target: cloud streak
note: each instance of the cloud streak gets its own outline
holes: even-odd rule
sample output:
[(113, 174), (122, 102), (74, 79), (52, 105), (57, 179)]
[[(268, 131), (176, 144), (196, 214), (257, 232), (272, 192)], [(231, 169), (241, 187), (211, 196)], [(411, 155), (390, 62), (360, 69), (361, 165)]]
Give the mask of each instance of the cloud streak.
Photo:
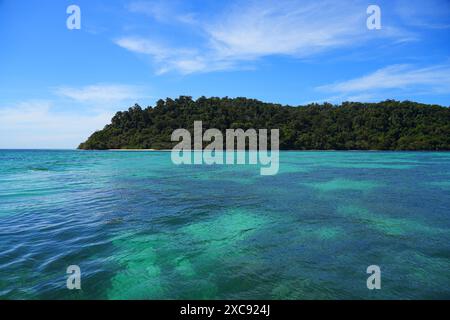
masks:
[[(196, 16), (195, 23), (190, 23), (196, 34), (202, 35), (196, 39), (197, 46), (179, 44), (164, 45), (141, 35), (122, 36), (114, 41), (119, 46), (135, 53), (150, 56), (159, 74), (174, 71), (184, 74), (248, 67), (252, 62), (268, 56), (287, 56), (297, 58), (305, 58), (336, 49), (357, 46), (372, 39), (387, 38), (402, 41), (412, 38), (411, 34), (394, 27), (388, 27), (374, 33), (366, 29), (366, 3), (356, 0), (339, 3), (335, 1), (306, 1), (241, 1), (235, 2), (212, 17)], [(163, 20), (162, 16), (167, 16), (167, 8), (163, 8), (160, 2), (156, 5), (142, 1), (129, 5), (131, 12), (151, 15), (157, 20)], [(186, 13), (188, 17), (194, 13)], [(178, 12), (173, 16), (179, 16)]]
[(74, 148), (96, 130), (100, 130), (109, 122), (118, 108), (125, 108), (135, 103), (140, 99), (148, 98), (143, 87), (133, 85), (117, 84), (93, 84), (79, 87), (60, 86), (49, 91), (54, 94), (47, 100), (28, 100), (5, 106), (0, 106), (0, 148)]
[(397, 14), (404, 23), (410, 26), (433, 29), (450, 29), (450, 24), (449, 14), (450, 10), (450, 2), (447, 0), (427, 0), (426, 2), (421, 0), (397, 0), (394, 8)]
[(260, 2), (251, 4), (246, 7), (237, 6), (224, 16), (221, 21), (213, 24), (209, 24), (204, 28), (210, 36), (210, 40), (214, 48), (221, 56), (238, 59), (255, 58), (270, 55), (280, 55), (307, 56), (328, 49), (350, 44), (356, 37), (360, 37), (365, 33), (364, 24), (365, 19), (364, 8), (360, 6), (350, 7), (341, 6), (329, 1), (320, 2), (316, 1), (307, 1), (302, 3), (294, 2), (265, 2), (265, 6), (261, 6)]
[(98, 113), (93, 115), (74, 113), (62, 113), (54, 111), (54, 102), (50, 101), (44, 101), (30, 100), (8, 107), (0, 108), (0, 148), (74, 148), (78, 146), (82, 137), (86, 138), (93, 132), (102, 128), (111, 118), (112, 114), (107, 112)]
[(319, 91), (338, 94), (332, 99), (350, 97), (352, 101), (362, 97), (370, 98), (381, 97), (394, 91), (401, 94), (420, 94), (424, 95), (433, 94), (450, 94), (450, 64), (445, 64), (423, 67), (417, 67), (403, 64), (401, 65), (394, 65), (379, 69), (370, 74), (365, 75), (357, 78), (322, 86), (315, 88)]
[(85, 103), (98, 104), (119, 103), (127, 100), (145, 97), (144, 88), (136, 86), (116, 84), (95, 84), (82, 87), (77, 87), (63, 86), (55, 88), (54, 91), (57, 95), (75, 100), (75, 101)]
[(195, 13), (189, 11), (185, 12), (179, 10), (179, 8), (186, 4), (186, 2), (174, 0), (170, 1), (162, 0), (154, 0), (150, 1), (134, 1), (128, 4), (126, 8), (129, 12), (134, 13), (142, 14), (151, 17), (159, 22), (169, 24), (176, 23), (180, 23), (189, 25), (193, 25), (197, 23), (196, 17)]

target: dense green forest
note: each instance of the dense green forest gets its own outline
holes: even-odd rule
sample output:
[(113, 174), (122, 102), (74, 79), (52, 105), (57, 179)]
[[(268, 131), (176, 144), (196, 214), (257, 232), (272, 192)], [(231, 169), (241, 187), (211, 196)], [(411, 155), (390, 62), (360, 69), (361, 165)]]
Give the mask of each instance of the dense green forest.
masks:
[(193, 121), (203, 121), (203, 129), (214, 128), (220, 129), (224, 133), (227, 128), (236, 129), (280, 129), (280, 150), (326, 150), (330, 149), (343, 150), (450, 150), (450, 108), (434, 105), (428, 105), (407, 101), (400, 102), (392, 100), (376, 103), (363, 103), (345, 102), (341, 105), (323, 104), (314, 104), (294, 107), (262, 102), (257, 100), (244, 98), (201, 98), (194, 100), (190, 97), (182, 96), (176, 99), (159, 100), (155, 106), (143, 109), (136, 105), (123, 112), (117, 112), (110, 123), (103, 130), (93, 133), (86, 142), (80, 144), (79, 149), (171, 149), (177, 142), (171, 142), (171, 134), (175, 129), (184, 128), (193, 132)]

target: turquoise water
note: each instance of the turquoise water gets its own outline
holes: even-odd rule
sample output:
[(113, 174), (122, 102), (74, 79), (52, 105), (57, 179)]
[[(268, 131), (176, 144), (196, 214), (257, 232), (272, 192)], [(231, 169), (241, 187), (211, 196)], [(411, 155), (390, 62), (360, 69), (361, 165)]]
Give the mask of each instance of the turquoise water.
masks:
[[(260, 176), (259, 166), (233, 166), (219, 165), (173, 166), (168, 152), (4, 151), (0, 152), (0, 299), (11, 299), (385, 299), (450, 298), (450, 153), (350, 152), (280, 152), (280, 172), (274, 176)], [(366, 268), (373, 264), (381, 266), (383, 289), (370, 291), (366, 286)], [(66, 267), (80, 265), (82, 290), (66, 290)]]

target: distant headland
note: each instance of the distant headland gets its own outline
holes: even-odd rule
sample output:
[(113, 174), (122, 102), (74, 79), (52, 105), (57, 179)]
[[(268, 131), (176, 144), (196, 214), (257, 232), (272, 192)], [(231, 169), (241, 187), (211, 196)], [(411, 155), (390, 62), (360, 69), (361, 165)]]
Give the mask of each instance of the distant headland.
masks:
[(138, 104), (125, 111), (117, 112), (110, 123), (101, 130), (94, 133), (84, 142), (79, 145), (78, 149), (91, 150), (124, 149), (152, 149), (157, 150), (170, 149), (177, 143), (171, 141), (171, 133), (181, 127), (192, 131), (194, 121), (201, 120), (205, 129), (216, 128), (223, 132), (227, 129), (280, 129), (280, 150), (435, 150), (446, 151), (450, 150), (450, 108), (436, 105), (430, 105), (407, 101), (388, 100), (377, 103), (344, 102), (340, 106), (327, 103), (292, 107), (245, 98), (211, 98), (201, 97), (195, 100), (187, 96), (181, 96), (176, 99), (159, 100), (154, 107), (141, 108)]

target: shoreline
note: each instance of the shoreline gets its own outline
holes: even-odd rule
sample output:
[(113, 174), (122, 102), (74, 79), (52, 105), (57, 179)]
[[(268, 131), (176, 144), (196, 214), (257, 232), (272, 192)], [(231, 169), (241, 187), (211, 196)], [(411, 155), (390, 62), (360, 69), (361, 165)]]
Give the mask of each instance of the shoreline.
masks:
[[(78, 148), (70, 149), (29, 149), (21, 148), (17, 149), (11, 148), (0, 148), (0, 151), (102, 151), (125, 152), (171, 152), (171, 149), (76, 149)], [(449, 153), (450, 150), (341, 150), (331, 149), (327, 150), (313, 149), (308, 150), (280, 150), (277, 152), (393, 152), (406, 152), (404, 153), (418, 152), (429, 153), (427, 152), (442, 153)], [(190, 150), (195, 152), (197, 150)], [(203, 151), (202, 149), (197, 151)]]
[[(366, 150), (343, 150), (333, 149), (323, 150), (319, 149), (301, 150), (297, 150), (278, 150), (278, 152), (450, 152), (450, 150), (375, 150), (370, 149)], [(172, 152), (172, 149), (107, 149), (103, 150), (91, 149), (76, 149), (82, 151), (103, 151), (126, 152)], [(203, 151), (205, 150), (188, 150), (191, 152), (196, 152)], [(250, 151), (248, 150), (237, 150), (240, 151)]]
[[(129, 152), (127, 151), (136, 152), (143, 152), (147, 151), (154, 152), (170, 152), (173, 150), (169, 149), (107, 149), (103, 151), (109, 151), (124, 152)], [(91, 150), (94, 151), (101, 151), (103, 150)], [(88, 151), (90, 150), (86, 150), (84, 151)]]

